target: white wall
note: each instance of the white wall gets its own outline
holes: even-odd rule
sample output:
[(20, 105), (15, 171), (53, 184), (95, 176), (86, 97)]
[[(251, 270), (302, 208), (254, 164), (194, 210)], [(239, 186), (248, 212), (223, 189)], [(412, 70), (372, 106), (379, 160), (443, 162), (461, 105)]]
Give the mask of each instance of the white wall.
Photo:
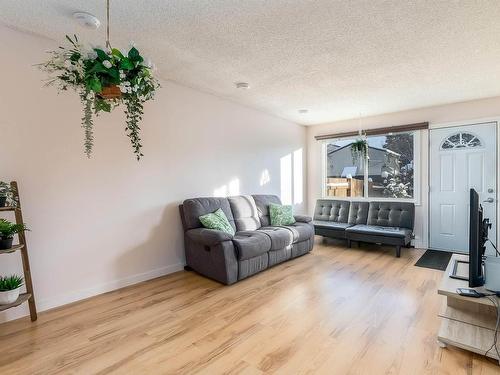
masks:
[[(38, 309), (43, 310), (149, 278), (181, 269), (183, 264), (183, 236), (177, 207), (186, 197), (213, 196), (215, 191), (241, 194), (262, 193), (279, 194), (295, 184), (295, 200), (297, 212), (305, 212), (305, 196), (299, 197), (300, 189), (306, 194), (305, 179), (301, 177), (305, 168), (305, 128), (219, 98), (168, 82), (163, 82), (156, 100), (147, 104), (142, 128), (144, 158), (138, 163), (134, 158), (128, 138), (124, 134), (124, 115), (120, 109), (96, 118), (95, 147), (93, 158), (89, 160), (83, 154), (80, 104), (76, 93), (56, 94), (55, 88), (42, 88), (45, 75), (32, 66), (46, 59), (45, 51), (58, 47), (57, 43), (0, 26), (0, 44), (5, 54), (1, 60), (2, 86), (0, 93), (0, 180), (17, 180), (20, 186), (25, 220), (32, 230), (27, 237)], [(1, 256), (0, 273), (21, 272), (20, 257), (16, 254)], [(302, 170), (284, 179), (281, 175), (281, 168), (293, 159)], [(26, 305), (0, 314), (0, 321), (28, 313)], [(261, 179), (265, 170), (269, 178)]]
[[(315, 201), (322, 195), (322, 165), (321, 142), (314, 139), (316, 135), (328, 134), (399, 125), (429, 121), (431, 128), (441, 126), (448, 123), (465, 124), (469, 121), (473, 123), (477, 120), (496, 117), (500, 116), (500, 97), (493, 98), (452, 104), (394, 113), (313, 126), (307, 128), (307, 170), (308, 206), (311, 213), (314, 209)], [(421, 135), (420, 160), (420, 169), (421, 179), (419, 203), (416, 207), (415, 226), (415, 247), (426, 247), (428, 238), (428, 151), (428, 131), (420, 131)]]

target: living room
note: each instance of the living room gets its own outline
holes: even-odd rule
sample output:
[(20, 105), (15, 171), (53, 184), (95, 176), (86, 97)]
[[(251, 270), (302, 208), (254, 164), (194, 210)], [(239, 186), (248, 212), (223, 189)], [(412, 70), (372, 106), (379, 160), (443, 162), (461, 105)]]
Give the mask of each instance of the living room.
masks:
[[(487, 270), (496, 259), (500, 99), (499, 5), (493, 1), (400, 2), (396, 1), (254, 1), (166, 2), (30, 0), (0, 4), (0, 44), (3, 48), (0, 132), (2, 136), (0, 180), (0, 342), (5, 350), (0, 361), (1, 374), (97, 373), (316, 374), (442, 373), (477, 374), (500, 373), (496, 340), (498, 333), (496, 288)], [(470, 256), (476, 233), (484, 286), (475, 286), (479, 299), (460, 295), (456, 290), (469, 288), (468, 281), (449, 277), (451, 269), (468, 277), (473, 274), (461, 261)], [(478, 212), (493, 225), (475, 233), (471, 225)], [(479, 206), (473, 206), (469, 189), (476, 191)]]

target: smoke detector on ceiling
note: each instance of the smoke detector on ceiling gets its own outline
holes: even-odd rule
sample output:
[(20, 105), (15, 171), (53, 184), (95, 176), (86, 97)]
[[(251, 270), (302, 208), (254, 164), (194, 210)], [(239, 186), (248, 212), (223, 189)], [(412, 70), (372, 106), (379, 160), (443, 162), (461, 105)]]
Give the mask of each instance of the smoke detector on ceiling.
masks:
[(249, 83), (245, 82), (239, 82), (235, 83), (236, 88), (241, 89), (249, 89), (250, 86)]
[(82, 27), (94, 30), (100, 27), (100, 22), (98, 18), (91, 14), (84, 12), (77, 12), (73, 14), (73, 17)]
[(298, 113), (302, 114), (306, 114), (310, 111), (307, 109), (300, 109), (299, 108)]

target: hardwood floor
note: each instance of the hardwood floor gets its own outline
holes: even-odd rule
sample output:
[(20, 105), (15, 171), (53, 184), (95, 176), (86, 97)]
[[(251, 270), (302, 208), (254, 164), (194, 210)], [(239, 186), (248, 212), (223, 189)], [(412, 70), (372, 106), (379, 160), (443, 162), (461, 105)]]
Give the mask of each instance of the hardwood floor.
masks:
[(437, 315), (442, 301), (435, 291), (443, 272), (413, 266), (423, 251), (403, 249), (401, 258), (394, 258), (394, 250), (368, 245), (348, 250), (344, 245), (319, 241), (311, 254), (283, 264), (229, 287), (223, 286), (191, 272), (180, 272), (39, 314), (38, 322), (31, 323), (28, 318), (0, 325), (0, 374), (269, 374), (500, 374), (500, 368), (496, 363), (458, 349), (438, 347), (436, 339), (439, 323)]

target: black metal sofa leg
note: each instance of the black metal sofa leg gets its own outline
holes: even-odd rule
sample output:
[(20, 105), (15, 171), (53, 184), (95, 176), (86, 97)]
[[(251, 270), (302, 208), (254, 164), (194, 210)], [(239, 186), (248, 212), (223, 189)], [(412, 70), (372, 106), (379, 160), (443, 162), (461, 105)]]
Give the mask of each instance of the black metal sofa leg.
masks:
[(184, 265), (184, 270), (187, 271), (193, 271), (193, 268), (187, 265), (185, 267)]
[(402, 246), (398, 245), (396, 247), (396, 257), (399, 258), (400, 258), (401, 252), (401, 247)]
[(349, 239), (347, 239), (347, 244), (348, 248), (351, 248), (351, 240)]

